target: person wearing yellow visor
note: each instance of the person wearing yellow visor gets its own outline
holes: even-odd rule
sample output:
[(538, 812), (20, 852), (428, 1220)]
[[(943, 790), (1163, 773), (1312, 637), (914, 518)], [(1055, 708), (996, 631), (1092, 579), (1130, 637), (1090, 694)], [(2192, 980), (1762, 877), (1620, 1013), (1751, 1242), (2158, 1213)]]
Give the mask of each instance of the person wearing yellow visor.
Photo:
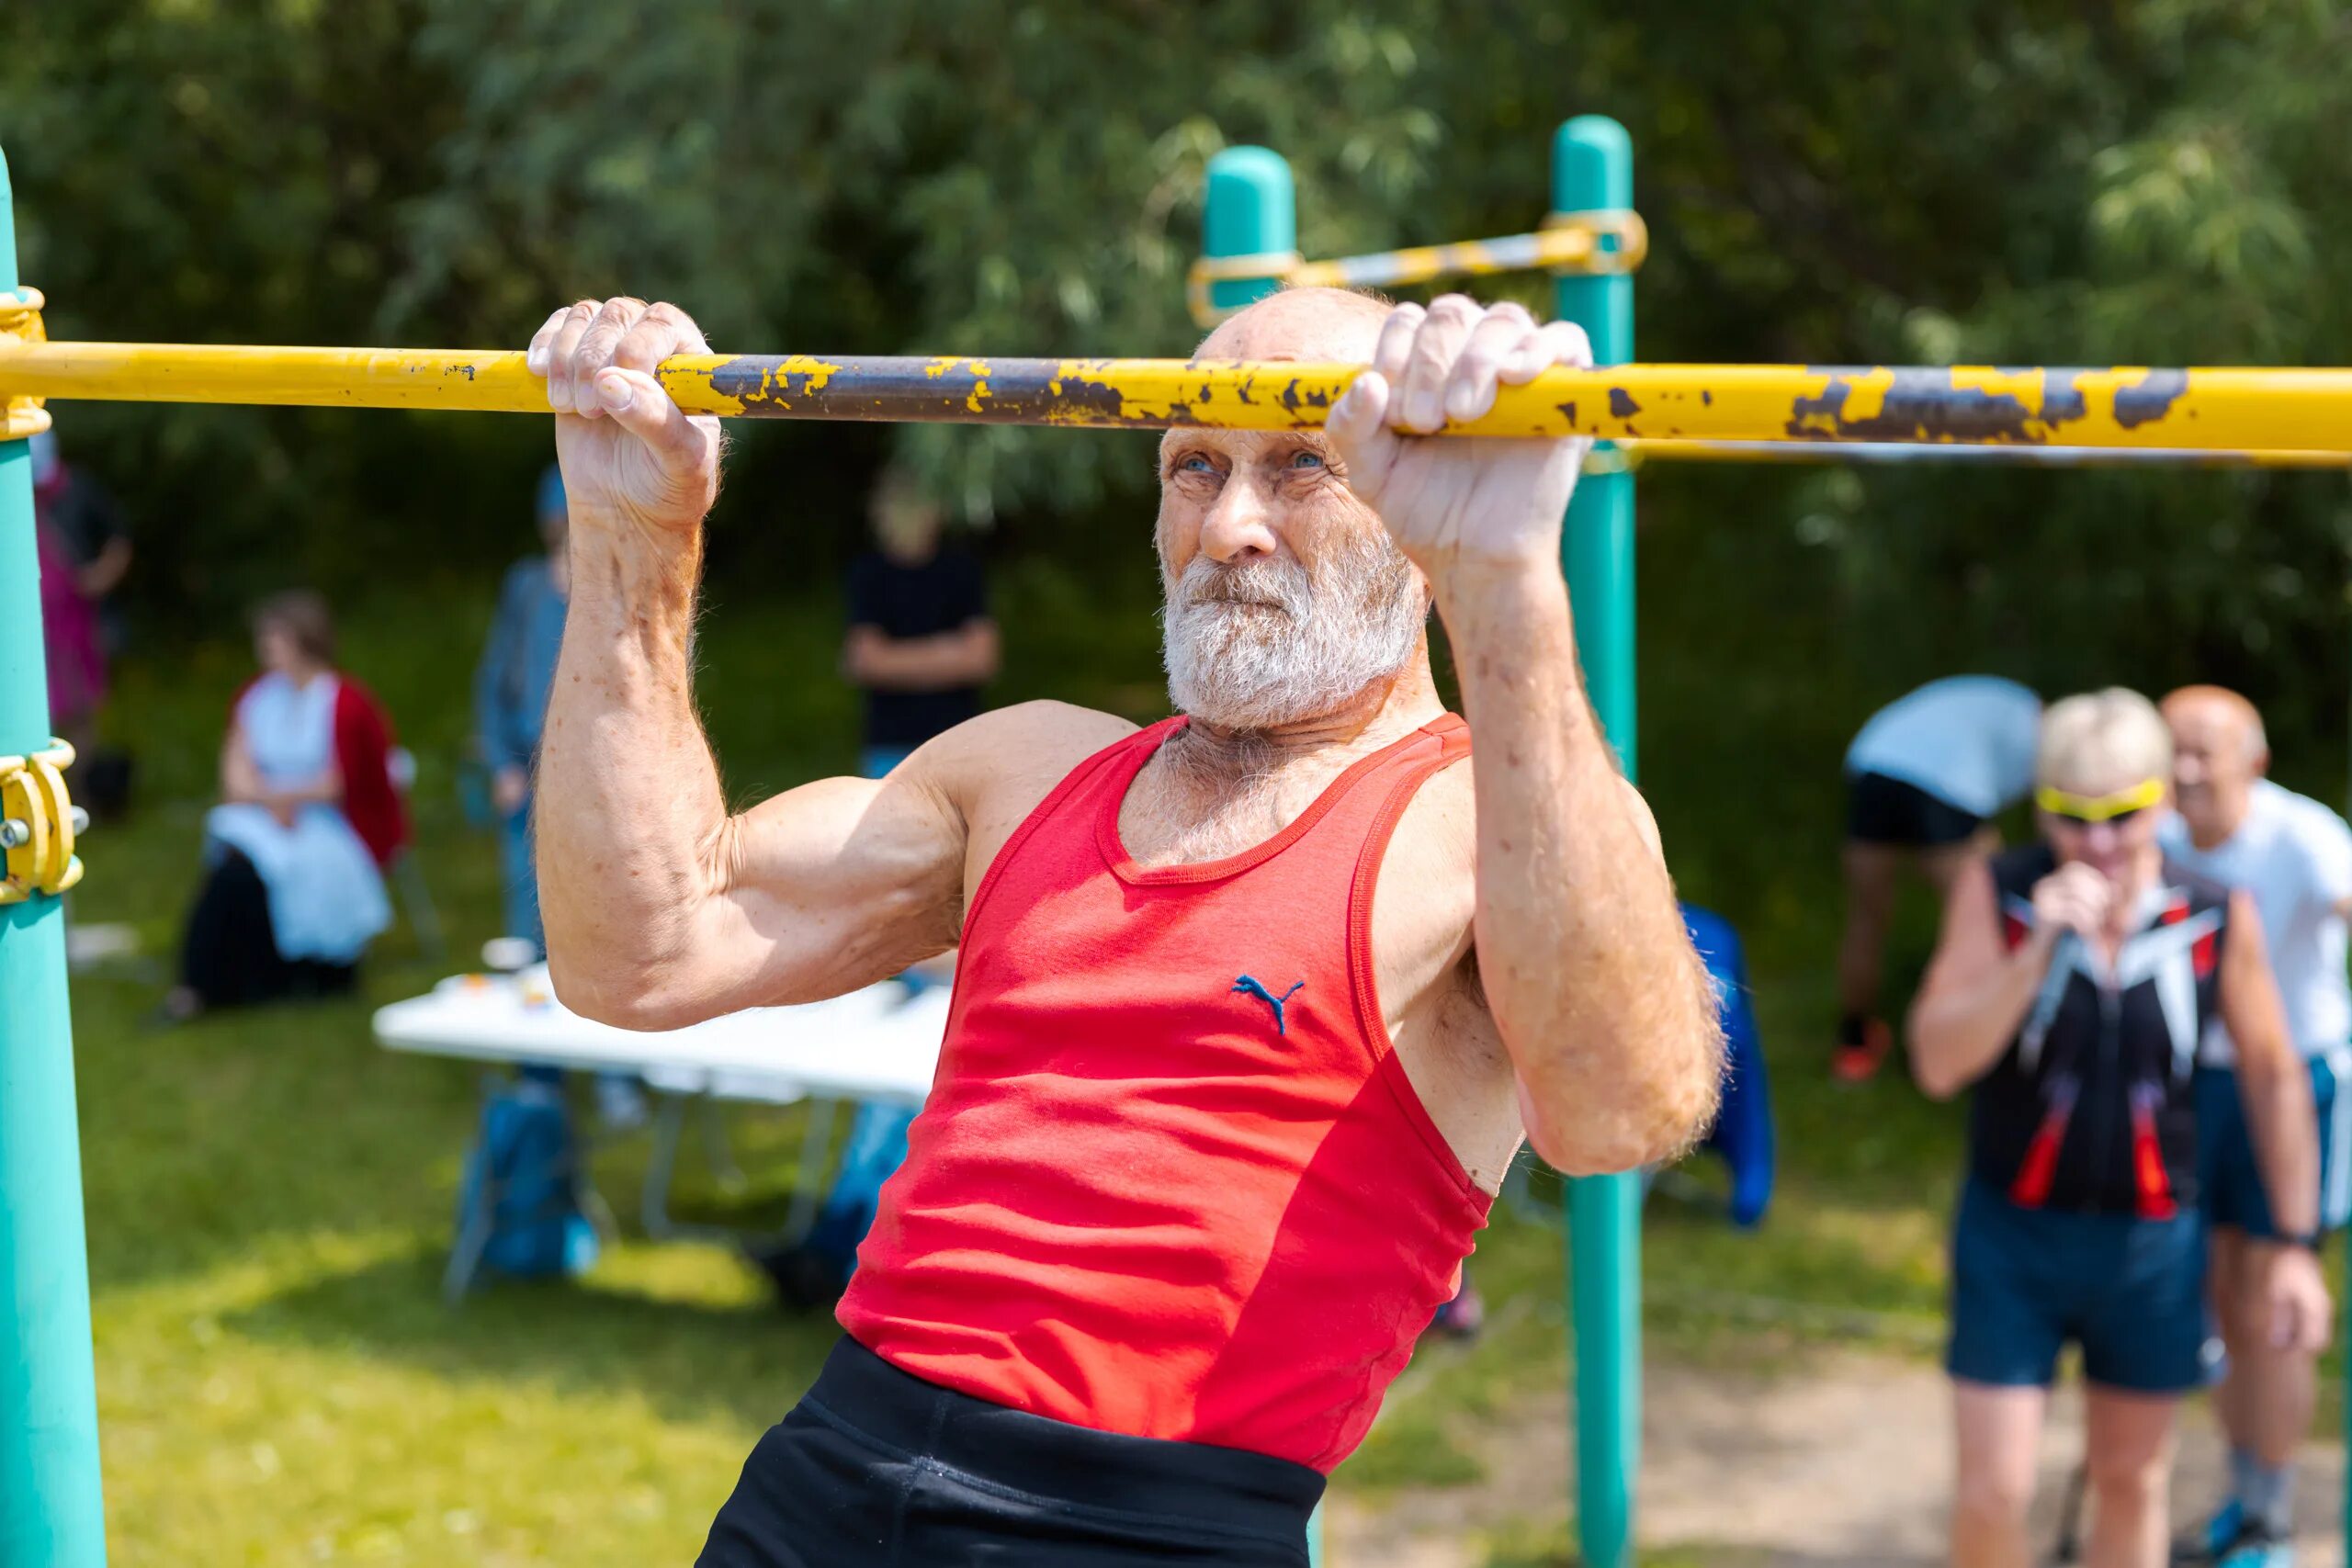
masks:
[[(2206, 1269), (2193, 1077), (2200, 1037), (2219, 1023), (2239, 1043), (2241, 1081), (2264, 1182), (2281, 1224), (2301, 1231), (2316, 1224), (2317, 1184), (2309, 1080), (2290, 1044), (2259, 920), (2247, 896), (2173, 872), (2158, 844), (2172, 771), (2172, 737), (2154, 704), (2120, 687), (2061, 700), (2042, 716), (2034, 771), (2040, 839), (1964, 869), (1951, 889), (1937, 952), (1908, 1021), (1914, 1076), (1938, 1099), (1973, 1088), (1967, 1170), (1953, 1229), (1949, 1371), (1955, 1389), (1957, 1476), (1951, 1560), (1962, 1568), (2027, 1563), (2026, 1521), (2044, 1414), (2061, 1348), (2079, 1345), (2086, 1388), (2086, 1472), (2093, 1517), (2087, 1561), (2099, 1568), (2163, 1562), (2172, 1436), (2178, 1399), (2200, 1382)], [(2312, 1254), (2295, 1251), (2264, 1280), (2268, 1331), (2282, 1344), (2316, 1346), (2328, 1332), (2328, 1297)]]

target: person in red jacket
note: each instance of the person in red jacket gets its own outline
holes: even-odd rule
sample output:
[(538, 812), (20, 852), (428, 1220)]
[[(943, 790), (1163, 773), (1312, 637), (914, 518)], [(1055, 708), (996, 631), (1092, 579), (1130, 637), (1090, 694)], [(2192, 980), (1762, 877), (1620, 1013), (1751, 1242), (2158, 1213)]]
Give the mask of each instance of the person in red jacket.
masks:
[[(959, 964), (935, 1084), (858, 1255), (836, 1345), (813, 1390), (757, 1446), (703, 1549), (707, 1568), (823, 1563), (1299, 1564), (1324, 1476), (1357, 1445), (1465, 1258), (1521, 1143), (1574, 1174), (1627, 1170), (1685, 1147), (1713, 1111), (1723, 1066), (1712, 991), (1682, 921), (1646, 807), (1621, 773), (1578, 677), (1559, 535), (1585, 442), (1427, 438), (1552, 365), (1589, 362), (1578, 330), (1450, 295), (1425, 308), (1305, 288), (1259, 301), (1201, 345), (1206, 356), (1369, 365), (1321, 430), (1172, 429), (1159, 448), (1156, 545), (1172, 717), (1151, 725), (1045, 701), (981, 713), (921, 746), (883, 780), (820, 780), (732, 814), (695, 712), (690, 645), (704, 518), (718, 485), (718, 424), (685, 415), (650, 373), (668, 355), (708, 352), (676, 308), (618, 299), (555, 312), (528, 355), (547, 383), (572, 517), (573, 602), (540, 752), (538, 846), (553, 984), (574, 1011), (622, 1027), (666, 1029), (752, 1005), (836, 995), (957, 946)], [(1448, 713), (1430, 672), (1427, 619), (1444, 618), (1465, 712)]]
[(390, 775), (391, 726), (383, 707), (362, 684), (334, 669), (332, 619), (322, 597), (298, 590), (265, 601), (253, 618), (256, 654), (264, 672), (241, 692), (232, 707), (220, 763), (223, 802), (207, 815), (205, 844), (206, 876), (187, 924), (179, 983), (165, 998), (165, 1016), (184, 1020), (209, 1009), (348, 989), (368, 942), (391, 920), (381, 871), (409, 840), (405, 811)]

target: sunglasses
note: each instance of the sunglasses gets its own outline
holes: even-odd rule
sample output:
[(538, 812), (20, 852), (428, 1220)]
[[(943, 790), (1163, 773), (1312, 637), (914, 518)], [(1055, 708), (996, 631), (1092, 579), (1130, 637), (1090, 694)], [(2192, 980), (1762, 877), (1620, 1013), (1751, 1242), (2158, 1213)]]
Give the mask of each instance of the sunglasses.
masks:
[(2126, 788), (2100, 795), (2083, 795), (2045, 784), (2036, 790), (2035, 802), (2042, 812), (2079, 829), (2104, 823), (2119, 827), (2139, 814), (2162, 803), (2166, 789), (2162, 778), (2152, 777)]

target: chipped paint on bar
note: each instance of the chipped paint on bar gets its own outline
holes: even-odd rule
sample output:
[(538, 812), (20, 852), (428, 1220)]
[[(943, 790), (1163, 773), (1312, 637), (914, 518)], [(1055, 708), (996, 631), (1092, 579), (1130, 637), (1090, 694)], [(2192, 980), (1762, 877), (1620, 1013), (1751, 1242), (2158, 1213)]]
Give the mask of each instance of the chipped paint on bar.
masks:
[[(2352, 452), (2352, 370), (1942, 367), (1626, 365), (1598, 370), (1557, 369), (1499, 393), (1493, 411), (1448, 433), (1501, 436), (1587, 435), (1613, 440), (1943, 444), (2251, 452)], [(1349, 365), (1160, 360), (706, 355), (673, 357), (658, 369), (664, 385), (691, 412), (733, 416), (1121, 427), (1314, 428), (1363, 368)], [(0, 345), (0, 396), (546, 412), (545, 390), (518, 353), (51, 343)]]

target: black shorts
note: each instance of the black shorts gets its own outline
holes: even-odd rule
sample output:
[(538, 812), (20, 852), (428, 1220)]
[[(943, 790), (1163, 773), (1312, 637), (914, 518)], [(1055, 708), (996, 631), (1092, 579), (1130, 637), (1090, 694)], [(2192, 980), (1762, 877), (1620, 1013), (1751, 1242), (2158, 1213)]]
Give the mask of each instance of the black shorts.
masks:
[(1878, 773), (1848, 774), (1847, 839), (1859, 842), (1914, 848), (1937, 848), (1964, 842), (1976, 833), (1985, 819), (1908, 783)]
[(712, 1527), (696, 1568), (931, 1568), (1000, 1561), (1027, 1568), (1109, 1568), (1127, 1564), (1306, 1568), (1307, 1523), (1325, 1486), (1322, 1474), (1291, 1461), (1244, 1450), (1102, 1432), (1003, 1407), (913, 1378), (845, 1337), (837, 1343), (816, 1383), (787, 1417), (763, 1436)]

